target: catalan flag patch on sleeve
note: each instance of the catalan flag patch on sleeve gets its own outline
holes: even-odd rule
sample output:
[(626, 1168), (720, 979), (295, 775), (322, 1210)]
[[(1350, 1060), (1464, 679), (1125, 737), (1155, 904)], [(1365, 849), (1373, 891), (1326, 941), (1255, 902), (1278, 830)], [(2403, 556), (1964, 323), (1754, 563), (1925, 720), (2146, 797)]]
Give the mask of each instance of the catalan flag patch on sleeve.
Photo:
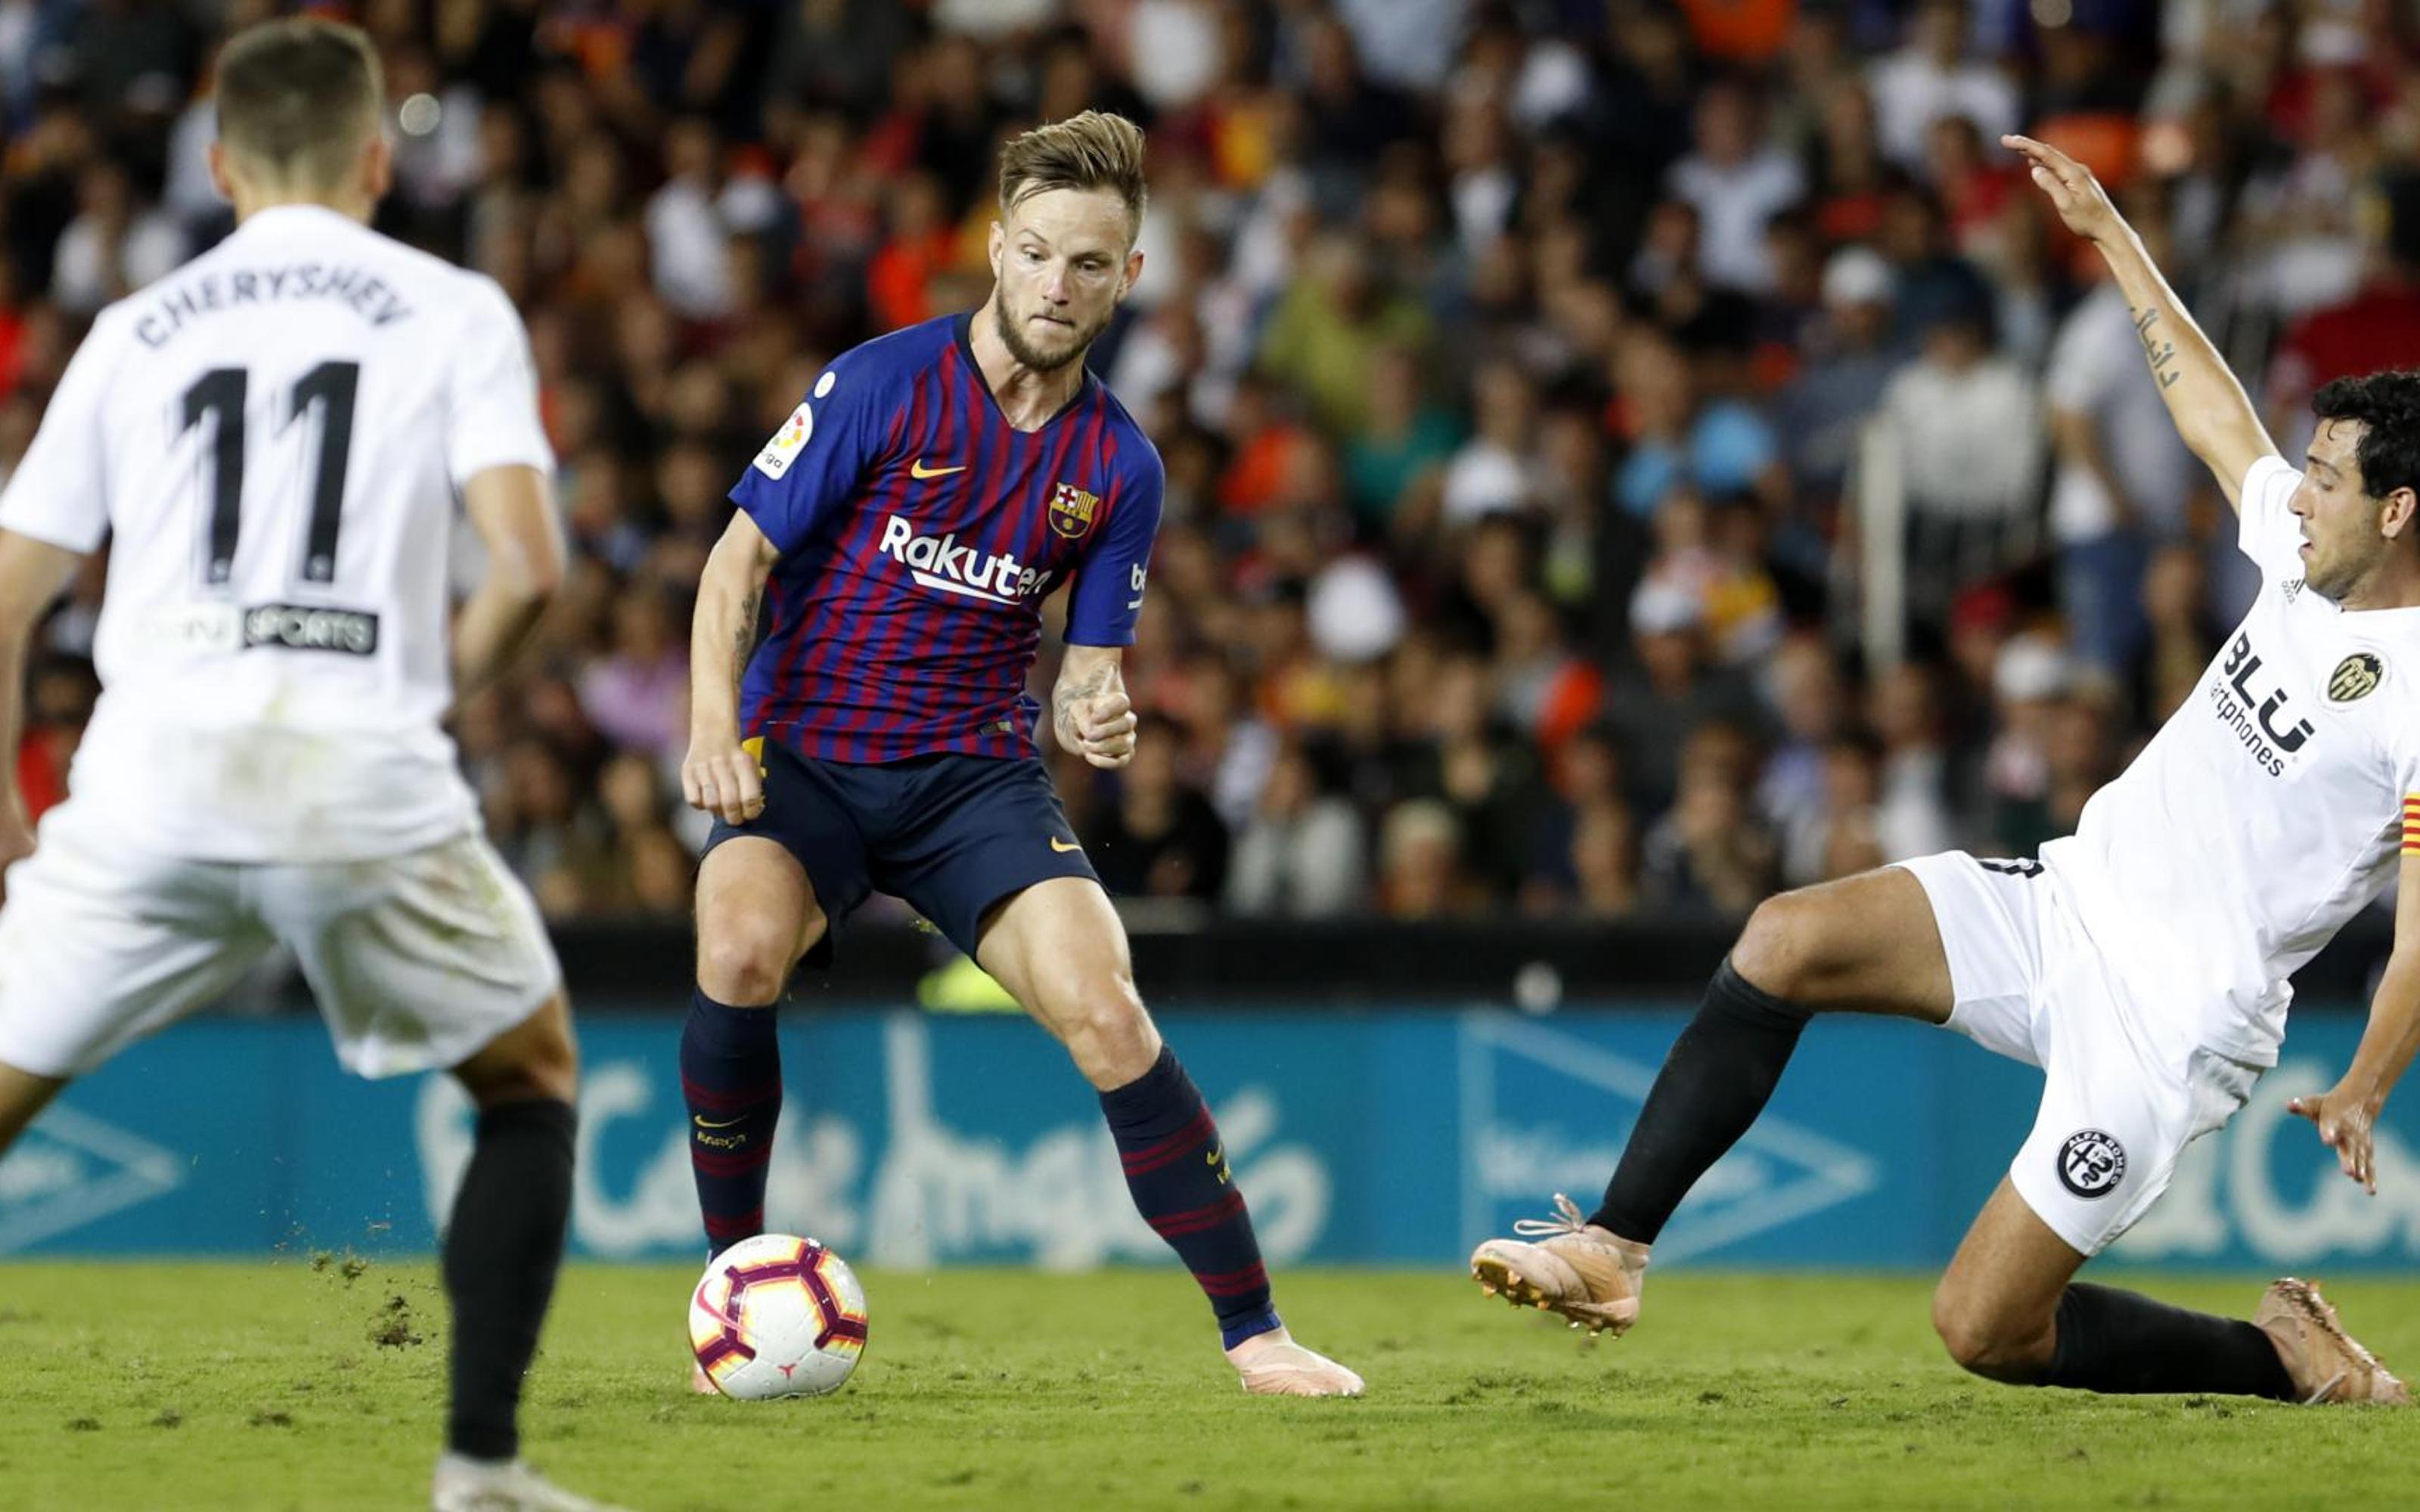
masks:
[(2406, 794), (2402, 801), (2401, 841), (2400, 849), (2402, 855), (2420, 854), (2420, 793)]

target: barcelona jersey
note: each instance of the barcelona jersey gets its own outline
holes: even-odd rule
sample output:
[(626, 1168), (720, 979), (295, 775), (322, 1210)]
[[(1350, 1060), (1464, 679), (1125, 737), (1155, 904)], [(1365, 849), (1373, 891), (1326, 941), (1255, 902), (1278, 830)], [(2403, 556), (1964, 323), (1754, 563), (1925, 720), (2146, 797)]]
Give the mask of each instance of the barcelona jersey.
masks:
[(780, 553), (768, 582), (770, 629), (752, 655), (740, 688), (741, 734), (777, 739), (807, 756), (849, 763), (890, 763), (939, 752), (1016, 758), (1031, 755), (1036, 706), (1024, 686), (1039, 643), (1043, 600), (1071, 579), (1064, 638), (1073, 644), (1131, 645), (1162, 505), (1164, 472), (1156, 451), (1125, 408), (1089, 373), (1076, 397), (1036, 431), (1008, 424), (968, 344), (971, 316), (961, 314), (907, 328), (852, 348), (830, 364), (730, 493)]

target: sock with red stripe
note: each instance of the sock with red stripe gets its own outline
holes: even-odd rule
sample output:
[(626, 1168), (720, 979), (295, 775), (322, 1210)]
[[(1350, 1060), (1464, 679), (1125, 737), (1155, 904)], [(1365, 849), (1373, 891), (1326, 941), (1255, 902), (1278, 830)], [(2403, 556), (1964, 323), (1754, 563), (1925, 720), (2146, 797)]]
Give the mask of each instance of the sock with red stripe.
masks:
[(1226, 1349), (1280, 1326), (1246, 1203), (1233, 1182), (1217, 1127), (1202, 1096), (1171, 1050), (1164, 1048), (1151, 1070), (1133, 1082), (1099, 1095), (1136, 1207), (1190, 1270), (1215, 1309)]
[(697, 990), (684, 1026), (680, 1053), (682, 1087), (689, 1113), (689, 1146), (696, 1189), (710, 1252), (717, 1253), (765, 1229), (764, 1207), (768, 1165), (783, 1099), (775, 1010), (770, 1006), (737, 1007), (721, 1003)]

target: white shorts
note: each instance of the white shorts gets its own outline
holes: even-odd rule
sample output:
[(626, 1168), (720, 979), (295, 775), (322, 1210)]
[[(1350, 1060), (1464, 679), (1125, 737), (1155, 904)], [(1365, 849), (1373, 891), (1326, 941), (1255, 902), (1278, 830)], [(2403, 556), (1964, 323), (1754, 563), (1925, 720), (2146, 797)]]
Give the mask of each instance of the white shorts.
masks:
[(2086, 1256), (2095, 1255), (2134, 1224), (2167, 1187), (2180, 1153), (2195, 1139), (2222, 1126), (2245, 1102), (2263, 1069), (2204, 1049), (2161, 1049), (2164, 1037), (2147, 1031), (2144, 1008), (2086, 933), (2056, 871), (2034, 860), (1979, 860), (1963, 852), (1947, 852), (1902, 863), (1927, 892), (1946, 949), (1955, 1000), (1948, 1026), (1998, 1054), (2043, 1069), (2046, 1081), (2035, 1126), (2009, 1167), (2011, 1183), (2032, 1211), (2067, 1242)]
[(522, 1021), (560, 989), (560, 969), (533, 900), (483, 837), (473, 834), (388, 859), (308, 864), (235, 864), (146, 856), (116, 843), (70, 801), (44, 818), (34, 856), (9, 869), (0, 918), (0, 1062), (46, 1077), (87, 1073), (127, 1044), (220, 997), (276, 943), (294, 951), (346, 1068), (373, 1078), (454, 1066)]

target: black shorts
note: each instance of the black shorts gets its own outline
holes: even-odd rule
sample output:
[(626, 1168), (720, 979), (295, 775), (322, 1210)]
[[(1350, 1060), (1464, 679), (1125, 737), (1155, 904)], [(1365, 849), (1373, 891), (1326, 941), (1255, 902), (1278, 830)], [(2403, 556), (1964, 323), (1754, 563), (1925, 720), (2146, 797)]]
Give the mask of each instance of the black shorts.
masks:
[(769, 738), (762, 745), (766, 804), (756, 819), (737, 826), (717, 820), (706, 849), (737, 836), (755, 836), (778, 841), (801, 862), (830, 924), (824, 939), (808, 956), (809, 965), (829, 964), (833, 933), (875, 890), (901, 898), (971, 957), (985, 913), (994, 904), (1035, 883), (1060, 877), (1098, 878), (1076, 839), (1040, 760), (939, 754), (883, 764), (841, 763), (803, 755)]

